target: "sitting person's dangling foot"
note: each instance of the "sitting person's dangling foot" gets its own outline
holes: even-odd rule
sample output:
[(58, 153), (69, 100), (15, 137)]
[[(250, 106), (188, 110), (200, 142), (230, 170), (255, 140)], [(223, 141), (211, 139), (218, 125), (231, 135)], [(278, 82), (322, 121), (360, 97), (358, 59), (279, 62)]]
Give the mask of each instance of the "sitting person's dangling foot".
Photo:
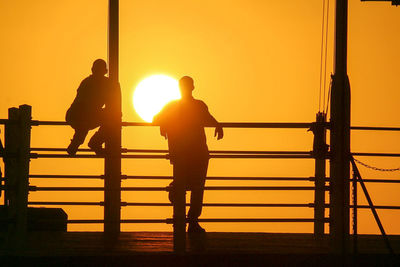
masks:
[(89, 142), (88, 145), (89, 148), (94, 151), (97, 156), (104, 156), (105, 154), (105, 150), (102, 145), (104, 141), (103, 142), (104, 138), (103, 137), (104, 134), (101, 127), (92, 137)]

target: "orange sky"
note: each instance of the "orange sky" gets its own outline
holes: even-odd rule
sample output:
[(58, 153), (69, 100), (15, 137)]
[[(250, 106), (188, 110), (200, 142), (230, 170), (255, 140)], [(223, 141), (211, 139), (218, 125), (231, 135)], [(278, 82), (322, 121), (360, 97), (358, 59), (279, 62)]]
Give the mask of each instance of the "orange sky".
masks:
[[(159, 1), (155, 0), (139, 1), (120, 0), (120, 79), (123, 96), (123, 121), (141, 121), (132, 106), (133, 89), (144, 78), (152, 74), (165, 74), (177, 78), (187, 74), (194, 77), (196, 85), (195, 96), (206, 101), (211, 112), (221, 122), (241, 121), (256, 122), (312, 122), (318, 109), (322, 0), (297, 1), (253, 0)], [(27, 103), (33, 106), (33, 118), (43, 120), (63, 120), (66, 111), (73, 99), (80, 81), (89, 74), (93, 59), (107, 57), (107, 0), (54, 1), (48, 0), (0, 1), (0, 15), (2, 92), (0, 100), (0, 118), (7, 118), (7, 108)], [(398, 79), (400, 10), (387, 3), (374, 3), (349, 0), (349, 74), (352, 92), (352, 125), (387, 126), (399, 126), (398, 105)], [(278, 150), (312, 150), (312, 134), (302, 130), (248, 130), (228, 129), (222, 141), (209, 140), (209, 149)], [(227, 160), (215, 159), (210, 162), (209, 175), (256, 176), (313, 176), (313, 160)], [(308, 203), (313, 201), (312, 193), (274, 192), (213, 192), (205, 193), (205, 202), (265, 202)], [(102, 160), (32, 160), (31, 173), (72, 174), (103, 174)], [(202, 218), (221, 217), (312, 217), (312, 209), (290, 209), (266, 208), (262, 209), (206, 208)], [(354, 132), (352, 136), (352, 150), (366, 152), (399, 152), (399, 133), (364, 133)], [(129, 128), (123, 131), (123, 146), (133, 148), (166, 148), (166, 142), (158, 135), (158, 129)], [(205, 225), (209, 231), (312, 231), (312, 224), (214, 224)], [(32, 147), (66, 147), (73, 132), (70, 128), (58, 127), (33, 128)], [(171, 174), (171, 167), (166, 160), (123, 160), (123, 174)], [(102, 201), (102, 193), (30, 193), (31, 200)], [(399, 205), (398, 186), (367, 184), (374, 202), (383, 205)], [(122, 208), (124, 218), (163, 218), (171, 216), (171, 208)], [(78, 208), (64, 207), (71, 219), (101, 217), (101, 208), (84, 207)], [(400, 211), (380, 212), (381, 218), (389, 234), (400, 234), (400, 226), (396, 223), (400, 218)], [(122, 201), (167, 201), (166, 193), (124, 193)], [(35, 181), (31, 185), (100, 186), (102, 181)], [(360, 211), (360, 233), (372, 233), (378, 231), (369, 211)], [(388, 158), (361, 158), (367, 163), (388, 168), (400, 166), (400, 161)], [(169, 225), (127, 225), (123, 230), (171, 230)], [(360, 168), (364, 177), (400, 178), (398, 173), (381, 174)], [(328, 71), (332, 70), (333, 21), (330, 20)], [(129, 181), (122, 185), (164, 185), (168, 182), (147, 182)], [(71, 226), (70, 230), (100, 230), (101, 226)], [(208, 185), (227, 184), (220, 182), (207, 182)], [(254, 183), (258, 185), (276, 185), (276, 183)], [(333, 19), (333, 2), (329, 16)]]

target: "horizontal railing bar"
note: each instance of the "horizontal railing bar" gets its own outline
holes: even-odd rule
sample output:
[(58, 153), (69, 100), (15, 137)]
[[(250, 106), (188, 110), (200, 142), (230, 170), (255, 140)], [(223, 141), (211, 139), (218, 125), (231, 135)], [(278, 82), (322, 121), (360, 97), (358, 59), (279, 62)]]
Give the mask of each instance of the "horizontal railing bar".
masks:
[[(235, 150), (210, 150), (209, 153), (214, 154), (257, 154), (255, 155), (262, 154), (275, 154), (280, 155), (278, 154), (289, 155), (302, 155), (306, 154), (307, 155), (311, 155), (312, 151), (255, 151)], [(170, 151), (166, 150), (146, 149), (123, 149), (125, 152), (130, 153), (167, 153)]]
[(312, 158), (311, 154), (295, 155), (287, 154), (289, 155), (284, 154), (280, 155), (244, 155), (246, 154), (238, 155), (218, 155), (213, 154), (215, 155), (210, 155), (210, 158), (234, 158), (238, 159), (245, 158), (264, 159), (266, 158), (275, 159), (285, 158), (286, 159), (308, 159)]
[[(287, 128), (300, 129), (298, 128), (309, 129), (313, 123), (278, 123), (248, 122), (224, 122), (219, 125), (226, 128)], [(59, 126), (63, 126), (70, 125), (63, 121), (46, 121), (32, 120), (31, 125), (33, 126), (46, 125)], [(122, 122), (121, 126), (159, 126), (153, 123), (137, 122)], [(205, 127), (215, 127), (210, 125)]]
[(32, 120), (31, 123), (32, 126), (48, 125), (51, 126), (68, 126), (69, 124), (67, 122), (63, 121), (46, 121)]
[[(29, 190), (32, 191), (104, 191), (104, 187), (42, 187), (30, 186)], [(167, 191), (167, 187), (124, 187), (120, 189), (122, 190), (120, 191)]]
[[(312, 222), (316, 221), (314, 219), (304, 218), (258, 218), (260, 219), (252, 218), (215, 218), (216, 219), (211, 218), (209, 219), (198, 219), (199, 222)], [(171, 222), (172, 224), (172, 219)]]
[[(314, 219), (306, 218), (206, 218), (197, 220), (200, 222), (241, 222), (245, 223), (256, 222), (314, 222)], [(118, 222), (123, 223), (163, 223), (172, 224), (173, 220), (171, 219), (123, 219)], [(68, 223), (82, 224), (91, 223), (98, 223), (96, 224), (104, 223), (104, 220), (92, 219), (80, 219), (75, 220), (67, 220)], [(328, 218), (325, 218), (324, 222), (328, 222)]]
[(30, 158), (36, 159), (39, 158), (105, 158), (102, 156), (98, 156), (94, 154), (77, 154), (72, 156), (67, 154), (46, 154), (30, 153)]
[(373, 127), (357, 126), (351, 126), (351, 130), (365, 130), (382, 131), (400, 131), (400, 128), (398, 127)]
[(69, 179), (104, 179), (104, 176), (102, 175), (48, 175), (36, 174), (33, 174), (29, 175), (29, 178), (46, 178), (44, 179), (50, 178)]
[[(241, 122), (224, 122), (219, 124), (225, 128), (290, 128), (297, 129), (299, 128), (308, 129), (311, 127), (312, 123), (267, 123)], [(158, 126), (156, 125), (151, 123), (133, 122), (122, 122), (122, 126)], [(208, 127), (216, 127), (214, 126), (205, 126)]]
[[(304, 204), (292, 203), (203, 203), (203, 207), (289, 207), (301, 207), (312, 208), (316, 205), (313, 203)], [(96, 206), (102, 206), (105, 204), (102, 202), (56, 202), (36, 201), (32, 201), (27, 203), (30, 205), (61, 205), (59, 206), (68, 205)], [(173, 205), (170, 203), (146, 203), (126, 202), (122, 202), (121, 206), (140, 206), (165, 207), (169, 207)], [(400, 206), (378, 205), (373, 207), (377, 209), (381, 209), (400, 210)], [(370, 209), (370, 206), (366, 205), (357, 205), (357, 208), (364, 209)], [(330, 204), (326, 204), (325, 207), (329, 209)], [(190, 206), (190, 204), (186, 202), (186, 206)], [(353, 209), (354, 205), (353, 205), (348, 206)]]
[(44, 202), (36, 201), (32, 201), (27, 203), (30, 205), (57, 205), (64, 206), (62, 205), (85, 206), (102, 206), (102, 203), (100, 202), (50, 202), (42, 201)]
[[(244, 159), (248, 158), (261, 159), (269, 158), (274, 159), (284, 158), (297, 159), (308, 159), (313, 157), (309, 154), (299, 155), (247, 155), (243, 154), (239, 155), (221, 155), (210, 155), (210, 158), (231, 158)], [(104, 158), (103, 156), (99, 156), (91, 154), (79, 154), (72, 156), (65, 154), (43, 154), (31, 153), (30, 156), (32, 158)], [(130, 159), (167, 159), (170, 157), (167, 155), (153, 155), (144, 154), (140, 155), (121, 155), (121, 158)]]
[[(208, 180), (221, 180), (244, 181), (253, 180), (258, 181), (313, 181), (316, 179), (313, 177), (219, 177), (212, 176), (205, 178)], [(66, 179), (104, 179), (104, 175), (52, 175), (36, 174), (32, 174), (28, 177), (33, 178), (48, 179), (50, 178), (55, 179), (53, 178)], [(174, 178), (171, 176), (155, 176), (133, 175), (121, 175), (121, 179), (127, 179), (150, 180), (171, 180)]]
[[(203, 207), (289, 207), (287, 208), (294, 207), (302, 207), (311, 208), (315, 205), (312, 203), (305, 204), (291, 203), (203, 203)], [(58, 205), (62, 206), (66, 205), (87, 206), (104, 206), (104, 202), (72, 202), (42, 201), (32, 201), (27, 203), (30, 205)], [(170, 203), (149, 203), (127, 202), (121, 202), (121, 206), (144, 207), (170, 207), (173, 205)], [(186, 206), (190, 206), (190, 204), (186, 202)]]
[[(277, 203), (203, 203), (203, 207), (306, 207), (308, 208), (313, 207), (313, 203), (306, 204), (288, 203), (281, 204)], [(144, 203), (128, 202), (123, 206), (156, 206), (165, 207), (172, 206), (172, 204), (170, 203)], [(190, 206), (190, 204), (186, 202), (186, 206)]]
[(350, 153), (354, 156), (367, 156), (384, 157), (400, 157), (400, 154), (398, 153), (366, 153), (356, 152), (354, 153)]
[[(167, 219), (131, 219), (123, 220), (125, 219), (121, 220), (120, 219), (120, 223), (167, 223)], [(67, 223), (72, 224), (92, 224), (90, 223), (100, 224), (104, 223), (104, 220), (92, 219), (79, 219), (73, 220), (67, 220)]]
[[(272, 154), (281, 155), (279, 154), (288, 155), (311, 155), (312, 151), (254, 151), (236, 150), (238, 151), (232, 150), (211, 150), (210, 153), (213, 154), (253, 154), (257, 155)], [(168, 154), (169, 151), (165, 149), (130, 149), (122, 148), (122, 153), (161, 153)], [(37, 151), (66, 152), (66, 148), (31, 148), (31, 151)], [(93, 150), (89, 149), (80, 149), (77, 151), (82, 152), (93, 152)]]
[[(250, 190), (248, 191), (255, 190), (314, 190), (316, 187), (306, 186), (264, 186), (219, 186), (207, 187), (207, 186), (203, 189), (208, 190), (227, 190), (231, 191), (240, 190), (240, 191), (245, 190)], [(30, 186), (29, 189), (31, 191), (104, 191), (104, 187), (42, 187)], [(120, 191), (168, 191), (170, 187), (122, 187)]]
[[(207, 180), (235, 180), (239, 181), (254, 180), (277, 181), (313, 181), (316, 179), (313, 177), (223, 177), (209, 176), (211, 177), (206, 177)], [(171, 176), (155, 176), (133, 175), (126, 175), (125, 178), (128, 179), (136, 179), (141, 180), (139, 179), (148, 180), (155, 179), (166, 180), (170, 180), (174, 178)]]
[[(400, 183), (400, 180), (386, 179), (363, 179), (364, 182), (380, 183)], [(353, 181), (353, 179), (350, 179), (350, 181)], [(358, 178), (357, 181), (359, 181)]]
[[(378, 205), (374, 205), (374, 208), (377, 209), (383, 209), (396, 210), (400, 210), (400, 206), (392, 206)], [(364, 209), (369, 209), (372, 208), (368, 205), (357, 205), (357, 208)], [(355, 206), (351, 205), (350, 208), (352, 208)]]

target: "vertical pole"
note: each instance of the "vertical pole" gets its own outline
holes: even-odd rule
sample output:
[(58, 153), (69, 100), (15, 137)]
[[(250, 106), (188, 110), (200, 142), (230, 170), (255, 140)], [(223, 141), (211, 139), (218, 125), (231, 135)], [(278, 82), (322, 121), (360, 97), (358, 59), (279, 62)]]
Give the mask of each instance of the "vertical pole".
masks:
[(335, 57), (335, 73), (333, 77), (331, 96), (331, 128), (330, 135), (331, 149), (330, 172), (330, 232), (332, 253), (343, 254), (348, 253), (348, 241), (350, 224), (349, 220), (350, 166), (350, 87), (347, 72), (347, 28), (348, 6), (348, 0), (336, 0)]
[(24, 105), (19, 108), (9, 108), (9, 121), (6, 125), (5, 132), (5, 141), (6, 159), (5, 163), (6, 185), (5, 203), (8, 207), (8, 218), (10, 222), (8, 225), (8, 240), (11, 247), (17, 248), (21, 246), (26, 236), (27, 228), (27, 208), (29, 188), (29, 172), (30, 150), (31, 115), (31, 106)]
[(18, 174), (17, 179), (18, 177), (16, 192), (17, 199), (16, 208), (17, 212), (16, 216), (16, 226), (17, 240), (23, 241), (26, 235), (27, 227), (27, 208), (28, 204), (29, 182), (29, 174), (30, 152), (31, 121), (31, 106), (27, 105), (21, 105), (19, 108), (19, 124), (18, 126), (20, 134), (19, 137), (19, 146), (17, 158)]
[(326, 136), (326, 115), (323, 113), (317, 113), (315, 126), (313, 130), (314, 134), (313, 152), (315, 159), (315, 180), (314, 211), (314, 235), (317, 239), (321, 239), (324, 234), (325, 212), (325, 191), (326, 169), (326, 157), (327, 153)]
[(120, 231), (121, 183), (121, 107), (121, 93), (118, 81), (119, 29), (119, 0), (109, 0), (109, 28), (108, 33), (109, 77), (112, 84), (113, 94), (106, 104), (106, 108), (108, 116), (106, 124), (107, 134), (107, 138), (105, 144), (106, 151), (105, 162), (105, 178), (104, 207), (104, 231), (106, 235), (111, 238), (117, 238)]
[(358, 202), (357, 183), (357, 174), (355, 169), (353, 167), (353, 179), (352, 183), (353, 195), (353, 253), (356, 254), (358, 253)]
[(18, 131), (19, 109), (17, 108), (10, 108), (8, 111), (8, 122), (5, 126), (5, 178), (6, 176), (5, 185), (5, 195), (4, 197), (5, 205), (9, 207), (9, 216), (13, 216), (16, 199), (15, 201), (16, 195), (17, 174), (18, 169), (16, 156), (18, 151)]
[(175, 180), (174, 184), (174, 188), (169, 190), (174, 190), (173, 213), (173, 247), (175, 253), (183, 254), (186, 249), (186, 192), (183, 184)]

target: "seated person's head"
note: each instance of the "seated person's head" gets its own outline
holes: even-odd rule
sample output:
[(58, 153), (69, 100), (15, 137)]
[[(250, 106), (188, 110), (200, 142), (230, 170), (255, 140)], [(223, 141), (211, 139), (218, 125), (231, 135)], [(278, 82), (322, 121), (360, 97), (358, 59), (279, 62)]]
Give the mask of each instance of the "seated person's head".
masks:
[(182, 97), (184, 97), (190, 95), (194, 89), (194, 82), (192, 78), (188, 76), (183, 76), (179, 81), (179, 85)]
[(96, 59), (93, 63), (91, 70), (92, 70), (93, 75), (103, 76), (108, 73), (107, 66), (106, 62), (102, 59)]

